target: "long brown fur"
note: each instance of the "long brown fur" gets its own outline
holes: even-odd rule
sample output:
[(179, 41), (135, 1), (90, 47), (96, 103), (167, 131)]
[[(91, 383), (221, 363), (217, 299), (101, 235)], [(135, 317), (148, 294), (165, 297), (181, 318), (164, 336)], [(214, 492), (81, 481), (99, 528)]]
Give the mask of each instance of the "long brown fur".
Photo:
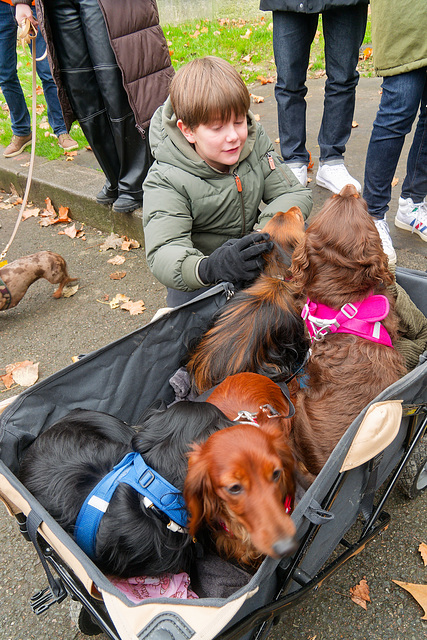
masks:
[[(11, 304), (6, 308), (11, 308), (16, 306), (24, 296), (29, 286), (39, 279), (44, 278), (53, 284), (60, 284), (52, 296), (58, 298), (62, 295), (62, 291), (65, 285), (78, 279), (69, 277), (65, 260), (58, 254), (48, 251), (40, 251), (40, 252), (23, 257), (16, 260), (5, 266), (0, 269), (0, 277), (4, 282), (10, 293), (11, 297)], [(6, 307), (7, 299), (0, 294), (0, 311)]]
[[(395, 349), (357, 336), (343, 333), (327, 335), (322, 341), (313, 341), (312, 352), (305, 369), (307, 386), (299, 391), (292, 434), (296, 454), (311, 474), (317, 475), (345, 431), (361, 410), (383, 390), (407, 373), (402, 357)], [(348, 184), (340, 194), (329, 199), (307, 230), (304, 239), (294, 252), (291, 272), (294, 285), (300, 295), (339, 310), (344, 303), (361, 301), (371, 294), (382, 294), (390, 300), (390, 312), (383, 322), (393, 342), (397, 336), (398, 319), (394, 309), (394, 301), (386, 287), (394, 281), (378, 233), (372, 218), (368, 215), (365, 201), (359, 197), (354, 187)]]
[(190, 513), (189, 534), (195, 536), (201, 527), (207, 526), (211, 532), (219, 556), (256, 568), (266, 554), (277, 558), (289, 553), (295, 548), (295, 525), (282, 506), (288, 494), (293, 508), (295, 485), (292, 471), (294, 462), (292, 452), (284, 441), (282, 431), (273, 429), (266, 431), (251, 424), (237, 424), (221, 431), (219, 439), (213, 433), (205, 443), (194, 446), (189, 458), (188, 471), (184, 486), (184, 498)]
[(218, 313), (214, 319), (213, 325), (190, 352), (187, 368), (193, 388), (199, 393), (211, 388), (228, 376), (243, 371), (250, 371), (276, 378), (284, 379), (290, 376), (302, 362), (308, 346), (303, 324), (295, 304), (293, 286), (288, 280), (292, 253), (304, 235), (304, 223), (300, 208), (294, 207), (286, 212), (278, 212), (262, 230), (268, 232), (275, 246), (272, 251), (264, 256), (264, 270), (252, 285), (236, 294)]

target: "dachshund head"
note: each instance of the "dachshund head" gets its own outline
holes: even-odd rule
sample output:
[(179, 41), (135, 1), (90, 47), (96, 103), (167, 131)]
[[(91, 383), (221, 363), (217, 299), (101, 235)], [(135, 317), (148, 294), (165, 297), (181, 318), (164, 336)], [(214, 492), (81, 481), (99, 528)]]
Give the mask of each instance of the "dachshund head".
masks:
[(264, 254), (264, 267), (263, 271), (266, 275), (273, 276), (281, 276), (285, 278), (289, 278), (290, 274), (289, 270), (291, 265), (292, 255), (295, 249), (302, 240), (304, 236), (304, 219), (300, 208), (295, 206), (284, 212), (277, 212), (266, 224), (262, 231), (269, 233), (270, 237), (274, 244), (273, 251)]
[(380, 238), (372, 217), (367, 212), (367, 204), (358, 194), (354, 186), (346, 185), (339, 194), (328, 199), (319, 213), (307, 229), (303, 239), (294, 252), (291, 271), (293, 282), (299, 293), (303, 292), (312, 299), (337, 309), (347, 302), (366, 298), (370, 293), (382, 291), (393, 282), (393, 276), (389, 270), (387, 257), (383, 250)]
[(253, 425), (237, 423), (233, 426), (212, 435), (205, 443), (194, 446), (189, 458), (188, 471), (184, 487), (184, 497), (190, 514), (189, 527), (190, 535), (194, 535), (203, 525), (219, 535), (215, 535), (218, 553), (240, 560), (246, 557), (250, 559), (248, 563), (263, 555), (279, 558), (294, 550), (296, 528), (285, 508), (286, 503), (293, 509), (295, 490), (293, 456), (280, 431), (264, 431)]

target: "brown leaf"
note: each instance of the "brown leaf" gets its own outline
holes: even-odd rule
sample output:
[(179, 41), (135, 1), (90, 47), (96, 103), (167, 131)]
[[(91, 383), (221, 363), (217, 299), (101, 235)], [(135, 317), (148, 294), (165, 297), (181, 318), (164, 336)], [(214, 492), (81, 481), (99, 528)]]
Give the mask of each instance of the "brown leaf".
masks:
[(74, 285), (66, 285), (63, 290), (62, 293), (62, 297), (67, 298), (72, 297), (77, 292), (79, 288), (79, 287), (78, 283)]
[(31, 217), (37, 217), (40, 211), (39, 207), (34, 209), (27, 209), (23, 212), (22, 219), (23, 220), (25, 220)]
[(252, 33), (252, 30), (249, 28), (248, 28), (245, 33), (244, 35), (240, 35), (240, 38), (243, 39), (249, 39)]
[(109, 263), (117, 266), (122, 264), (124, 263), (126, 259), (124, 256), (117, 255), (106, 261)]
[(37, 104), (36, 107), (36, 113), (39, 115), (43, 114), (43, 113), (46, 109), (45, 105), (43, 104)]
[(51, 214), (55, 214), (56, 216), (56, 212), (49, 197), (48, 196), (45, 200), (46, 206), (46, 211), (50, 213)]
[(123, 272), (115, 272), (110, 274), (110, 279), (115, 280), (119, 280), (125, 277), (126, 275), (126, 271), (121, 271)]
[(76, 229), (76, 227), (75, 222), (74, 224), (58, 232), (58, 235), (66, 235), (72, 239), (76, 238), (82, 238), (83, 240), (84, 232), (80, 229)]
[(70, 217), (68, 215), (69, 211), (69, 207), (60, 206), (59, 209), (57, 222), (63, 223), (67, 223), (72, 221)]
[(112, 233), (113, 234), (110, 234), (102, 245), (100, 245), (100, 250), (102, 251), (106, 251), (110, 249), (116, 249), (114, 250), (120, 249), (122, 244), (122, 240), (121, 237), (116, 234)]
[(398, 184), (399, 180), (399, 178), (395, 176), (392, 181), (391, 186), (394, 187)]
[[(17, 374), (15, 373), (20, 369), (26, 369), (32, 366), (38, 367), (38, 362), (36, 366), (32, 361), (24, 360), (26, 361), (17, 362), (9, 364), (5, 367), (6, 374), (0, 377), (0, 379), (8, 390), (14, 383), (22, 384), (15, 379), (15, 374), (19, 377), (19, 373)], [(30, 386), (28, 385), (21, 385), (24, 386)]]
[(352, 128), (357, 128), (359, 125), (357, 121), (353, 120), (352, 123)]
[(43, 95), (43, 90), (41, 86), (37, 86), (36, 89), (36, 95)]
[(123, 310), (128, 310), (130, 313), (130, 315), (135, 315), (143, 313), (143, 312), (146, 308), (144, 302), (140, 300), (135, 302), (130, 301), (124, 304), (119, 307)]
[(250, 94), (251, 97), (255, 105), (256, 104), (263, 103), (265, 99), (263, 96), (253, 95), (255, 94)]
[(120, 248), (125, 251), (129, 251), (131, 249), (140, 247), (140, 243), (138, 241), (125, 237)]
[(424, 566), (427, 566), (427, 544), (425, 543), (421, 543), (418, 548), (424, 563)]
[(427, 584), (425, 585), (402, 582), (395, 580), (393, 580), (394, 583), (401, 587), (409, 592), (423, 609), (424, 610), (424, 614), (421, 619), (423, 620), (427, 620)]
[(371, 47), (366, 47), (363, 52), (363, 56), (364, 60), (366, 60), (372, 56), (373, 51)]
[(118, 308), (122, 304), (126, 303), (130, 301), (130, 298), (123, 294), (116, 294), (116, 296), (108, 303), (112, 309)]
[(355, 587), (350, 588), (350, 592), (352, 601), (361, 606), (366, 610), (367, 608), (366, 602), (371, 602), (369, 594), (369, 588), (366, 580), (362, 579)]

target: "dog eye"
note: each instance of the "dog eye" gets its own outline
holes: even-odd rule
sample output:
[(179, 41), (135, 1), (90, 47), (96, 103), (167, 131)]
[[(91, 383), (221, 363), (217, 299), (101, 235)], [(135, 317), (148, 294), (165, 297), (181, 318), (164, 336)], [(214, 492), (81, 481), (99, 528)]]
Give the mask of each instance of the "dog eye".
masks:
[(274, 482), (278, 482), (282, 474), (282, 473), (281, 469), (276, 469), (273, 473), (272, 478)]
[(243, 489), (242, 490), (242, 486), (238, 484), (234, 484), (227, 488), (228, 493), (229, 493), (233, 495), (237, 495), (241, 493)]

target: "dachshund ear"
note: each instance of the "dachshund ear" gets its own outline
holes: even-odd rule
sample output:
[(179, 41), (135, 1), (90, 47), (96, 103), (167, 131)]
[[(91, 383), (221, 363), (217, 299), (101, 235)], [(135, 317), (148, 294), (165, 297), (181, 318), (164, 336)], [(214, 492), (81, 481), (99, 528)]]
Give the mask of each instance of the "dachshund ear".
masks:
[(189, 514), (189, 520), (188, 524), (190, 536), (194, 536), (204, 520), (208, 524), (212, 522), (214, 515), (217, 511), (215, 504), (217, 500), (215, 494), (210, 476), (203, 445), (194, 444), (191, 452), (189, 456), (188, 470), (184, 485), (183, 495)]
[(295, 459), (291, 449), (284, 439), (283, 433), (277, 432), (274, 440), (274, 444), (276, 451), (280, 458), (283, 466), (284, 474), (284, 488), (286, 492), (291, 498), (293, 507), (295, 491)]

